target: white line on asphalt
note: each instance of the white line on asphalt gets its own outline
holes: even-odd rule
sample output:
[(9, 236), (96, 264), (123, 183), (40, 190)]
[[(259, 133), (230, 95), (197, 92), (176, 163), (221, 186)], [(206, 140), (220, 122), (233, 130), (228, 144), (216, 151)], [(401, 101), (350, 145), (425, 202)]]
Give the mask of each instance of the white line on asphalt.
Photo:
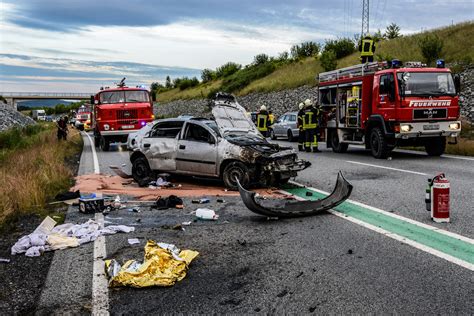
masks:
[[(105, 265), (103, 260), (106, 256), (106, 251), (105, 236), (100, 236), (94, 241), (93, 260), (92, 292), (92, 315), (97, 316), (109, 315), (108, 282), (105, 273)], [(99, 174), (100, 170), (97, 155), (94, 144), (88, 133), (85, 133), (89, 140), (92, 150), (94, 169), (94, 173)], [(95, 219), (102, 229), (104, 226), (104, 217), (102, 213), (95, 213)]]
[(92, 151), (93, 158), (94, 172), (95, 174), (99, 174), (100, 172), (98, 160), (97, 154), (95, 148), (95, 146), (91, 138), (87, 132), (84, 132), (84, 133), (88, 138), (90, 142)]
[[(385, 235), (389, 237), (410, 245), (416, 248), (426, 252), (444, 259), (448, 261), (459, 265), (472, 271), (474, 271), (474, 264), (462, 260), (441, 252), (437, 250), (401, 236), (387, 231), (379, 227), (374, 226), (331, 209), (330, 213), (339, 217), (350, 221)], [(436, 232), (474, 245), (474, 240), (464, 236), (428, 225), (405, 217), (382, 210), (356, 201), (348, 199), (347, 201), (349, 202), (382, 214), (405, 221), (410, 223)], [(329, 196), (329, 192), (306, 186), (307, 188)], [(292, 183), (299, 186), (305, 186), (293, 181), (289, 181)]]
[(402, 172), (420, 175), (427, 176), (428, 176), (428, 174), (414, 171), (405, 170), (396, 168), (388, 167), (377, 165), (359, 162), (353, 161), (346, 161), (346, 162), (354, 164), (356, 164), (373, 167), (385, 169)]

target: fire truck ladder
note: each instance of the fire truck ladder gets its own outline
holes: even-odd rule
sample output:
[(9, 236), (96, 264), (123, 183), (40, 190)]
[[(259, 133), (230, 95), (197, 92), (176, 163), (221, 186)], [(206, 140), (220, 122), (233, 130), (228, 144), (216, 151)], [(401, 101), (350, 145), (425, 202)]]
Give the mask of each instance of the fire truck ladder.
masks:
[(360, 64), (348, 67), (326, 72), (320, 73), (318, 77), (320, 83), (325, 82), (337, 80), (363, 76), (367, 74), (375, 73), (375, 72), (384, 68), (387, 66), (387, 62), (372, 62), (370, 63)]

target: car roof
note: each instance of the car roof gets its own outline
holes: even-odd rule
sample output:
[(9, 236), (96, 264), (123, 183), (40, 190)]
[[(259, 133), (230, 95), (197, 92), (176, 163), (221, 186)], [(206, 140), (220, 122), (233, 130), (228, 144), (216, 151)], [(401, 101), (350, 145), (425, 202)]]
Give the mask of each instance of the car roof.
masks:
[(282, 116), (287, 115), (297, 115), (298, 112), (296, 111), (292, 111), (290, 112), (286, 112), (283, 114), (282, 115)]

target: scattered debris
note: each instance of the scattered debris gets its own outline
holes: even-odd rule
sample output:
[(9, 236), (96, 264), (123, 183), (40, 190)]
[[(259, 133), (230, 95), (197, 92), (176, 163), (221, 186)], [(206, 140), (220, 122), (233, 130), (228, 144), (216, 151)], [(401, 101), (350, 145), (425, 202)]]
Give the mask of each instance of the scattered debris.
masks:
[(137, 238), (130, 238), (129, 237), (128, 242), (130, 245), (140, 244), (140, 240)]
[(58, 201), (64, 201), (69, 200), (76, 199), (81, 197), (79, 189), (78, 191), (70, 192), (69, 191), (60, 193), (55, 196), (55, 200)]
[(286, 289), (284, 290), (278, 294), (277, 293), (277, 297), (281, 298), (287, 295), (288, 293), (288, 292)]
[(134, 208), (129, 208), (128, 211), (129, 212), (139, 213), (140, 211), (141, 210), (137, 207), (132, 207)]
[(203, 204), (210, 203), (210, 199), (208, 198), (202, 198), (198, 200), (192, 200), (192, 203), (195, 204)]
[(87, 198), (81, 197), (79, 200), (79, 212), (87, 214), (102, 212), (105, 210), (105, 203), (104, 198), (98, 197), (100, 198), (96, 197), (94, 193), (94, 197), (89, 198), (88, 196)]
[(313, 193), (309, 191), (306, 191), (306, 194), (304, 195), (309, 196), (313, 196)]
[[(109, 166), (109, 168), (113, 171), (119, 176), (122, 178), (127, 179), (133, 178), (131, 177), (133, 176), (126, 173), (120, 168), (116, 166)], [(122, 167), (124, 167), (127, 165), (123, 164), (122, 163)]]
[(11, 251), (12, 255), (23, 253), (27, 256), (40, 256), (43, 252), (76, 247), (85, 243), (92, 242), (100, 236), (114, 234), (119, 232), (130, 233), (136, 228), (123, 225), (113, 225), (102, 228), (97, 222), (90, 220), (82, 224), (76, 224), (68, 223), (56, 226), (57, 222), (52, 219), (51, 217), (47, 216), (40, 225), (36, 228), (34, 232), (28, 235), (22, 237), (12, 246)]
[(347, 254), (353, 254), (353, 250), (351, 249), (350, 248), (347, 252)]
[(214, 210), (207, 209), (203, 208), (200, 208), (196, 210), (196, 217), (200, 219), (207, 220), (217, 220), (219, 216), (219, 215), (216, 214)]
[(190, 221), (186, 221), (188, 222), (182, 222), (181, 224), (184, 226), (190, 226), (192, 222)]
[(341, 172), (339, 172), (336, 185), (332, 193), (328, 196), (322, 199), (312, 201), (308, 200), (303, 201), (279, 200), (282, 201), (274, 206), (266, 206), (260, 203), (260, 198), (257, 199), (257, 193), (244, 189), (237, 180), (239, 189), (239, 192), (244, 203), (248, 209), (257, 214), (269, 217), (285, 218), (298, 217), (313, 215), (332, 208), (342, 203), (350, 196), (353, 187), (344, 177)]
[(239, 245), (244, 246), (246, 246), (247, 242), (246, 240), (241, 240), (237, 239), (237, 243), (238, 241)]
[(305, 273), (301, 272), (295, 277), (298, 278), (300, 277)]
[(0, 258), (0, 263), (10, 263), (10, 259), (4, 258)]
[(170, 208), (182, 208), (185, 206), (181, 207), (176, 207), (183, 205), (183, 200), (180, 198), (174, 195), (170, 195), (170, 196), (165, 198), (159, 197), (155, 204), (154, 208), (159, 209), (157, 210), (162, 210)]
[(181, 280), (185, 277), (190, 263), (200, 254), (196, 251), (190, 250), (184, 250), (180, 251), (175, 245), (162, 243), (157, 243), (149, 239), (145, 247), (144, 263), (141, 263), (134, 260), (129, 260), (122, 266), (114, 259), (105, 261), (106, 272), (110, 279), (109, 284), (110, 287), (123, 286), (129, 286), (139, 288), (153, 286), (170, 286)]
[(218, 198), (217, 201), (219, 203), (225, 203), (225, 200), (220, 198)]

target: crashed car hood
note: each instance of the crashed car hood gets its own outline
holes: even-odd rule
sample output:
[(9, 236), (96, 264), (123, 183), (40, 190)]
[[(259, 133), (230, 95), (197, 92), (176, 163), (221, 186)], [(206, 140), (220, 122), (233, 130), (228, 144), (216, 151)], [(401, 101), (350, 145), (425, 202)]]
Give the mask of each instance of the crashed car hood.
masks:
[(248, 132), (253, 133), (258, 135), (259, 133), (255, 125), (247, 115), (245, 109), (236, 102), (217, 102), (213, 108), (212, 113), (215, 119), (217, 125), (220, 131), (223, 136), (230, 132)]

